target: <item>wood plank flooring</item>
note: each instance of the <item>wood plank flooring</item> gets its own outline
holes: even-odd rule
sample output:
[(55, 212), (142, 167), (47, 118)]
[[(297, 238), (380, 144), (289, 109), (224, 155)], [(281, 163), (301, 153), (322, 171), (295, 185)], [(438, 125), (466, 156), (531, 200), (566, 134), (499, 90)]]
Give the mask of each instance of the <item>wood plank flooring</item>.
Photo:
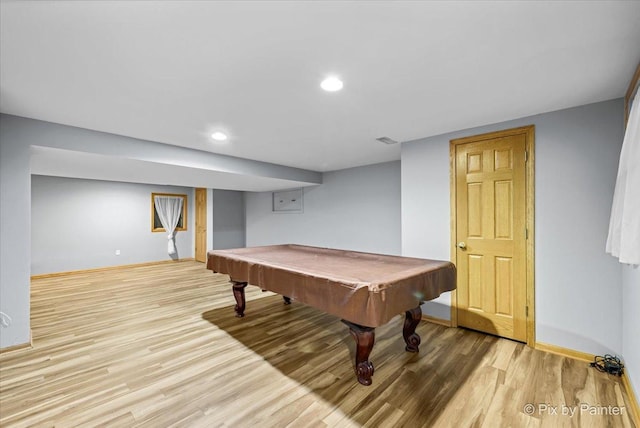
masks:
[[(345, 326), (334, 317), (298, 303), (285, 306), (280, 297), (248, 286), (246, 318), (235, 318), (229, 277), (209, 272), (198, 262), (182, 262), (169, 265), (147, 266), (34, 280), (32, 284), (33, 348), (0, 354), (0, 427), (46, 426), (183, 427), (357, 427), (634, 427), (626, 408), (621, 415), (592, 415), (590, 409), (580, 410), (580, 404), (597, 406), (599, 414), (605, 406), (626, 406), (627, 398), (619, 378), (597, 372), (585, 363), (535, 350), (515, 342), (461, 329), (454, 329), (424, 322), (417, 327), (422, 339), (420, 354), (405, 353), (400, 315), (376, 331), (376, 342), (371, 357), (375, 367), (372, 387), (359, 385), (353, 373), (354, 342)], [(542, 404), (557, 406), (557, 416)], [(563, 405), (576, 413), (562, 415)], [(526, 403), (534, 404), (528, 415)]]

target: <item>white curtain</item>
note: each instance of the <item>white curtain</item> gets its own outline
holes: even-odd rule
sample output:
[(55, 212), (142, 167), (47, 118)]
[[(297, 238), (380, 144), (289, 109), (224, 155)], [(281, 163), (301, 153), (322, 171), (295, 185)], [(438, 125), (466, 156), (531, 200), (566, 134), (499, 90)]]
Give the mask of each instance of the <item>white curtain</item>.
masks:
[(175, 230), (182, 212), (182, 208), (183, 198), (179, 197), (161, 196), (154, 196), (154, 205), (163, 227), (168, 234), (168, 254), (173, 255), (177, 253), (177, 250), (175, 244)]
[(608, 236), (606, 246), (606, 251), (619, 259), (621, 263), (640, 265), (640, 96), (636, 95), (635, 99), (632, 104), (621, 152), (618, 172), (615, 189)]

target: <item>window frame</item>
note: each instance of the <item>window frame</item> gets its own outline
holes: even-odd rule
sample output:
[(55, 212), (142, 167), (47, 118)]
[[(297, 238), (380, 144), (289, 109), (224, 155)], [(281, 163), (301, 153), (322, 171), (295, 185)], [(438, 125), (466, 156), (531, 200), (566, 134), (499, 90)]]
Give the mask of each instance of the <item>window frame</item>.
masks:
[[(187, 231), (188, 229), (187, 218), (188, 220), (187, 214), (188, 210), (187, 209), (188, 196), (185, 194), (177, 194), (165, 193), (151, 192), (151, 232), (166, 232), (165, 228), (161, 224), (158, 217), (157, 217), (157, 213), (154, 200), (155, 196), (162, 196), (179, 197), (183, 198), (182, 211), (180, 219), (176, 227), (175, 231)], [(159, 220), (156, 223), (156, 217)]]

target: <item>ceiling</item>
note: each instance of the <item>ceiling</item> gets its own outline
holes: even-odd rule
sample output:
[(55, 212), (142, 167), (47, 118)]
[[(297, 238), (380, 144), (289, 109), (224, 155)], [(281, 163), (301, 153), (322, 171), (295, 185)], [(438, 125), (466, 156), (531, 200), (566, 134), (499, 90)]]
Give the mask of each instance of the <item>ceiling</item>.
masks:
[[(555, 2), (354, 2), (92, 1), (1, 1), (0, 38), (0, 112), (229, 155), (318, 171), (325, 171), (400, 159), (400, 145), (384, 145), (375, 138), (386, 136), (402, 142), (453, 131), (623, 96), (640, 56), (640, 2), (559, 1)], [(345, 83), (343, 91), (328, 94), (318, 86), (329, 73), (339, 75)], [(224, 143), (214, 143), (209, 134), (222, 129), (231, 137)]]

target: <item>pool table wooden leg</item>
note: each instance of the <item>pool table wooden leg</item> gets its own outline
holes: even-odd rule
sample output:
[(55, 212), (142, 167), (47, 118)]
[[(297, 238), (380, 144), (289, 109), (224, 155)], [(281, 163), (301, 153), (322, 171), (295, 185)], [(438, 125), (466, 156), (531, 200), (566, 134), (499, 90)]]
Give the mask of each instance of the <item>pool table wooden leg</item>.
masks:
[(416, 328), (420, 321), (422, 316), (422, 312), (420, 306), (419, 307), (406, 311), (403, 332), (403, 336), (406, 343), (406, 346), (405, 350), (409, 352), (419, 352), (419, 347), (421, 340), (420, 336), (415, 332)]
[(358, 381), (362, 384), (367, 386), (372, 384), (372, 376), (374, 372), (374, 366), (368, 359), (375, 341), (375, 328), (362, 326), (343, 320), (342, 320), (350, 329), (351, 334), (354, 338), (356, 342), (356, 348), (355, 369)]
[(243, 317), (246, 303), (245, 298), (245, 289), (247, 285), (247, 282), (240, 282), (232, 280), (233, 286), (232, 285), (233, 293), (234, 297), (237, 303), (235, 307), (236, 317)]

